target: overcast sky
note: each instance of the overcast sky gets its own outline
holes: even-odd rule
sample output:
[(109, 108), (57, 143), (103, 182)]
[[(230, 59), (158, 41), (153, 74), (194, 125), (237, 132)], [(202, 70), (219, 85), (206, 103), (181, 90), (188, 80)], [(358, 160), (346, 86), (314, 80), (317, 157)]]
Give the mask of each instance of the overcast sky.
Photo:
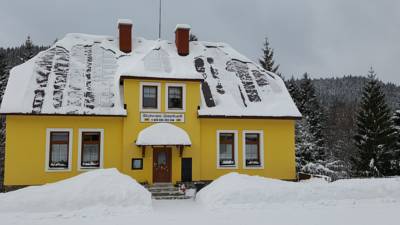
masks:
[[(275, 51), (275, 56), (285, 77), (298, 76), (307, 71), (313, 77), (341, 76), (349, 74), (365, 76), (370, 66), (374, 67), (380, 79), (400, 84), (400, 1), (394, 0), (369, 1), (363, 0), (245, 0), (163, 0), (162, 31), (162, 38), (172, 40), (174, 27), (178, 23), (189, 23), (192, 27), (192, 32), (198, 36), (200, 40), (226, 42), (255, 61), (260, 56), (264, 37), (268, 36)], [(76, 32), (111, 35), (115, 36), (117, 31), (117, 18), (130, 18), (134, 24), (134, 36), (140, 36), (150, 39), (158, 38), (158, 0), (115, 0), (111, 1), (95, 0), (0, 0), (0, 47), (20, 45), (29, 34), (36, 44), (50, 45), (56, 38), (61, 38), (67, 33)]]

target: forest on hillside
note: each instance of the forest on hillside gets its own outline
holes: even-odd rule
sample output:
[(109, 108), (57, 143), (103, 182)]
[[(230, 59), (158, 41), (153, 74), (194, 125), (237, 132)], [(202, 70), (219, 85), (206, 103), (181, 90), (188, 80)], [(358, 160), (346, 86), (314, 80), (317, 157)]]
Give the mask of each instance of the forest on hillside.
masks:
[[(296, 130), (296, 151), (298, 172), (328, 175), (334, 179), (356, 176), (391, 175), (399, 175), (400, 171), (399, 147), (400, 139), (400, 115), (395, 115), (398, 108), (400, 93), (400, 87), (394, 84), (381, 82), (373, 70), (369, 72), (375, 75), (356, 76), (348, 75), (341, 77), (312, 79), (313, 75), (306, 74), (301, 78), (285, 80), (288, 89), (303, 116), (302, 120), (297, 121)], [(0, 103), (5, 90), (10, 69), (28, 60), (47, 47), (35, 45), (29, 37), (18, 47), (0, 48)], [(378, 127), (370, 132), (380, 133), (384, 131), (386, 136), (397, 136), (392, 140), (383, 139), (373, 140), (369, 145), (378, 147), (377, 149), (365, 147), (356, 137), (363, 131), (362, 126), (369, 126)], [(274, 52), (270, 45), (266, 38), (259, 63), (262, 67), (283, 77), (279, 70), (279, 66), (274, 60)], [(390, 117), (384, 126), (390, 130), (384, 130), (381, 124), (361, 124), (362, 116), (370, 114), (371, 109), (367, 103), (374, 100), (373, 104), (380, 106), (367, 120), (375, 121), (373, 116), (378, 115), (382, 118)], [(5, 130), (5, 117), (1, 115), (0, 136), (0, 185), (2, 179), (4, 160)], [(195, 35), (190, 40), (198, 40)], [(382, 173), (383, 168), (389, 172)], [(386, 144), (388, 149), (382, 149)], [(387, 161), (392, 165), (386, 166)], [(369, 144), (370, 140), (363, 140)], [(372, 87), (368, 90), (368, 85)]]

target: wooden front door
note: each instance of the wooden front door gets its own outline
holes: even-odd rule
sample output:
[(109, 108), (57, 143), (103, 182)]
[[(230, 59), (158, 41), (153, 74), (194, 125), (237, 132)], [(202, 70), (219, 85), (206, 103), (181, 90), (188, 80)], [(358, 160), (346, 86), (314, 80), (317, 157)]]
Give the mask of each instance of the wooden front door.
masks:
[(162, 182), (171, 182), (172, 167), (171, 164), (172, 164), (171, 159), (171, 148), (163, 147), (159, 148), (154, 148), (153, 151), (153, 183)]

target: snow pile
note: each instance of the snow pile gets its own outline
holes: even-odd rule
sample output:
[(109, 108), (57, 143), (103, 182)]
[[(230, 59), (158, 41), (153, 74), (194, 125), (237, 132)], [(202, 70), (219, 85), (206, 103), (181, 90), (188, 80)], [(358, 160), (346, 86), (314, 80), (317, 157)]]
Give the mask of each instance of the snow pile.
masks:
[(39, 212), (73, 210), (79, 210), (90, 207), (127, 207), (134, 208), (138, 210), (147, 210), (151, 208), (151, 194), (145, 188), (130, 177), (119, 173), (117, 169), (101, 169), (84, 173), (69, 179), (54, 183), (41, 186), (34, 186), (7, 193), (0, 194), (0, 212), (10, 211)]
[(201, 190), (196, 197), (197, 201), (210, 208), (222, 208), (226, 207), (241, 208), (250, 208), (261, 207), (264, 205), (288, 203), (299, 204), (335, 204), (338, 202), (354, 204), (363, 200), (379, 201), (400, 202), (400, 178), (372, 179), (361, 179), (341, 180), (331, 183), (329, 183), (321, 179), (313, 179), (306, 182), (297, 183), (293, 182), (283, 181), (255, 176), (242, 175), (237, 173), (231, 173), (219, 178)]
[(188, 134), (182, 129), (178, 127), (168, 123), (157, 123), (146, 128), (144, 129), (138, 134), (138, 137), (136, 141), (136, 145), (140, 146), (145, 145), (181, 145), (190, 146), (191, 142)]

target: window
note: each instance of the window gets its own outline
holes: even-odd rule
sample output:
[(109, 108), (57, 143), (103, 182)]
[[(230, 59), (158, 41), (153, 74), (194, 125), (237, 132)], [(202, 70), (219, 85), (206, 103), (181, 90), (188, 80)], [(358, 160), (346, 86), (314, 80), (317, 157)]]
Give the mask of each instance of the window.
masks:
[(263, 145), (262, 138), (263, 140), (263, 135), (262, 131), (244, 131), (243, 134), (243, 139), (244, 159), (244, 163), (245, 167), (250, 168), (258, 167), (262, 167), (263, 161)]
[(157, 91), (157, 86), (143, 86), (143, 105), (142, 105), (144, 109), (156, 109), (157, 107), (157, 95), (158, 89)]
[(99, 167), (100, 163), (100, 132), (83, 132), (82, 135), (82, 140), (81, 163), (81, 167)]
[(68, 163), (69, 159), (68, 155), (69, 143), (69, 132), (57, 131), (54, 131), (50, 132), (50, 151), (49, 164), (49, 168), (68, 168)]
[(142, 170), (143, 168), (143, 159), (141, 158), (133, 158), (132, 161), (132, 170)]
[(103, 129), (79, 129), (80, 136), (79, 155), (79, 169), (89, 169), (102, 168), (103, 154)]
[(237, 132), (235, 131), (219, 131), (217, 132), (218, 144), (217, 142), (218, 153), (217, 157), (218, 159), (218, 163), (217, 167), (236, 167), (237, 165), (236, 159), (237, 153)]
[(46, 148), (46, 171), (65, 171), (65, 170), (69, 171), (71, 167), (71, 156), (72, 152), (71, 148), (72, 144), (72, 129), (62, 129), (59, 128), (55, 129), (47, 129)]
[(182, 87), (168, 87), (168, 108), (171, 109), (182, 109), (183, 105), (182, 98)]
[(173, 83), (167, 83), (166, 86), (167, 93), (166, 95), (166, 99), (167, 107), (166, 111), (173, 112), (183, 112), (185, 109), (185, 96), (186, 92), (185, 88), (185, 84)]
[(160, 109), (160, 93), (161, 89), (159, 83), (154, 83), (142, 82), (140, 88), (140, 103), (141, 111), (159, 111)]

